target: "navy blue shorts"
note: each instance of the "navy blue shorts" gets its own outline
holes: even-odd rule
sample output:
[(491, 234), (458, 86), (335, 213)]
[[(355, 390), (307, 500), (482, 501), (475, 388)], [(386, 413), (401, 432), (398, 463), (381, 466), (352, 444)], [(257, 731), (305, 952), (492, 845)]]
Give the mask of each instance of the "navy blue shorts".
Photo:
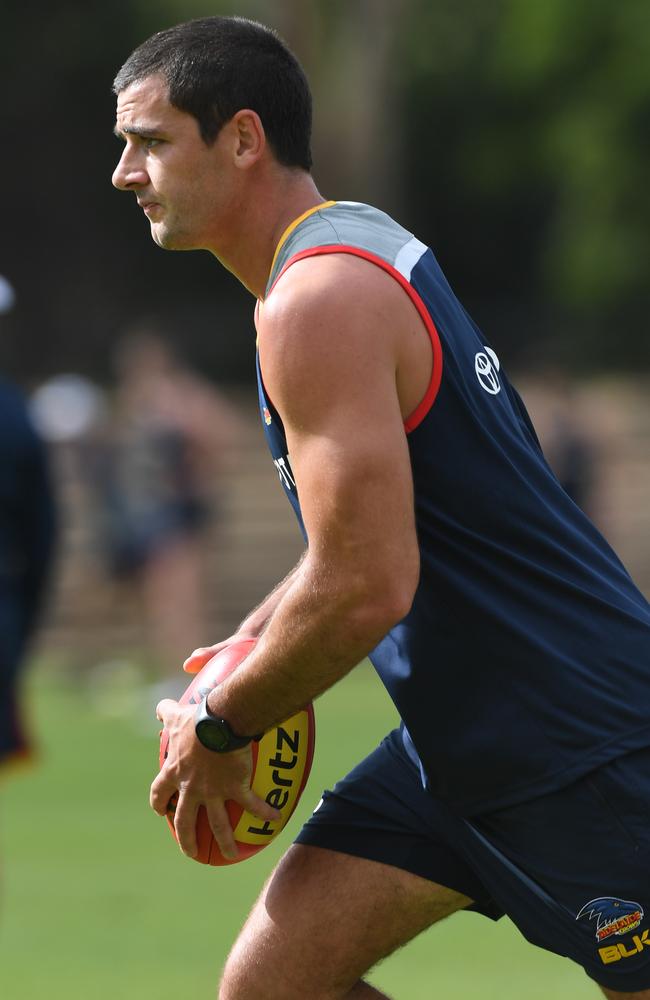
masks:
[(398, 867), (467, 895), (475, 902), (471, 909), (497, 920), (506, 913), (530, 942), (579, 963), (590, 977), (608, 989), (633, 992), (650, 988), (650, 748), (626, 754), (560, 790), (531, 801), (468, 820), (456, 816), (423, 789), (419, 770), (405, 751), (400, 730), (395, 730), (360, 764), (330, 792), (324, 792), (323, 801), (297, 837), (297, 843), (327, 848)]

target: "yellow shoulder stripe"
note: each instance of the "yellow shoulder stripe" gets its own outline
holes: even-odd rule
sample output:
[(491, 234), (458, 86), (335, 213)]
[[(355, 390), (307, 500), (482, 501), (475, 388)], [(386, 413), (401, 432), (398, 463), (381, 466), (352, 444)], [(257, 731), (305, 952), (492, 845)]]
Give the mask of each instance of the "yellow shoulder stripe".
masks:
[(319, 204), (309, 209), (291, 222), (284, 231), (279, 241), (274, 254), (271, 267), (271, 273), (272, 273), (280, 251), (282, 247), (292, 232), (308, 217), (318, 211), (334, 206), (336, 201), (331, 200)]

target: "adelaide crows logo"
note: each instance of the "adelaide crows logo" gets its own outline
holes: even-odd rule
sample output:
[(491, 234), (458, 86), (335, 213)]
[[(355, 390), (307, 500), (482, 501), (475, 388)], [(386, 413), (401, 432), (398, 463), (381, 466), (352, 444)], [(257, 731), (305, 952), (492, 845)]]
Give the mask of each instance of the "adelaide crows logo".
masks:
[(639, 926), (644, 916), (644, 910), (638, 903), (613, 897), (600, 897), (592, 900), (583, 906), (577, 915), (576, 920), (586, 917), (590, 920), (596, 918), (596, 940), (601, 941), (613, 935), (623, 935)]

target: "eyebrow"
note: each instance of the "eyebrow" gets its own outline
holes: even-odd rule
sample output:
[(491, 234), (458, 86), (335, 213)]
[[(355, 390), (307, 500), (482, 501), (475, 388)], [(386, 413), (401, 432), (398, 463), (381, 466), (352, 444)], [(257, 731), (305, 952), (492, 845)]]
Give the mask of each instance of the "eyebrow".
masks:
[(160, 134), (161, 129), (157, 127), (151, 127), (136, 125), (128, 125), (122, 128), (121, 128), (116, 124), (113, 130), (114, 133), (119, 139), (126, 135), (135, 135), (147, 138)]

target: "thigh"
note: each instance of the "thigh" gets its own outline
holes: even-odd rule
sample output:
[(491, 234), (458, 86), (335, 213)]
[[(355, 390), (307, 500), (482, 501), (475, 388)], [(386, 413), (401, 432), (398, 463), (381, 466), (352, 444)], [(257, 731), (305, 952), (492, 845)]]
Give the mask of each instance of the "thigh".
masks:
[(451, 816), (442, 803), (436, 801), (424, 790), (420, 772), (405, 750), (401, 732), (396, 729), (386, 737), (378, 747), (330, 791), (326, 791), (314, 812), (297, 837), (297, 842), (307, 846), (318, 847), (377, 862), (404, 871), (453, 890), (473, 900), (470, 908), (496, 920), (503, 914), (474, 870), (470, 859), (458, 853), (457, 842), (459, 821)]
[(221, 1000), (243, 1000), (264, 995), (265, 1000), (331, 1000), (344, 996), (373, 965), (435, 922), (471, 903), (469, 897), (406, 871), (375, 861), (317, 847), (296, 844), (290, 848), (264, 889), (236, 943), (227, 964), (220, 994)]

